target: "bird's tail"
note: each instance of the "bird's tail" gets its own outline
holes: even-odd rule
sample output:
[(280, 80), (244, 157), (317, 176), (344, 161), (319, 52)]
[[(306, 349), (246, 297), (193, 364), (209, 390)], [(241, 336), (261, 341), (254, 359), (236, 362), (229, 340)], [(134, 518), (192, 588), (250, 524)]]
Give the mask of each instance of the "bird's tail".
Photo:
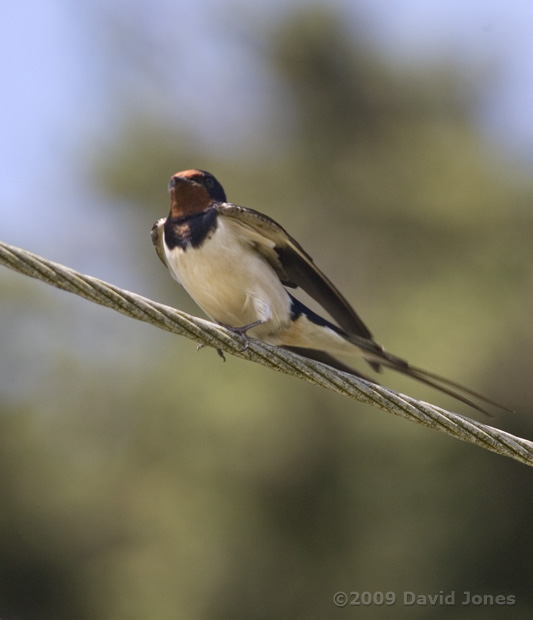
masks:
[(352, 353), (351, 345), (355, 345), (364, 359), (375, 371), (379, 372), (382, 366), (386, 367), (417, 380), (450, 396), (491, 417), (491, 413), (472, 399), (476, 399), (481, 402), (509, 412), (512, 410), (479, 393), (456, 382), (436, 374), (411, 365), (405, 360), (387, 352), (383, 347), (370, 338), (364, 338), (357, 334), (348, 333), (319, 316), (307, 308), (296, 299), (292, 297), (293, 307), (312, 324), (328, 328), (345, 341), (347, 346), (338, 347), (327, 351), (296, 346), (284, 346), (284, 348), (291, 350), (305, 357), (311, 358), (374, 383), (376, 382), (337, 359), (330, 353)]
[(489, 416), (492, 417), (492, 414), (472, 399), (477, 399), (477, 400), (503, 410), (513, 413), (514, 411), (503, 405), (475, 391), (456, 382), (436, 374), (411, 365), (404, 360), (386, 352), (382, 351), (379, 362), (384, 366), (394, 370), (419, 381), (455, 398), (460, 401)]

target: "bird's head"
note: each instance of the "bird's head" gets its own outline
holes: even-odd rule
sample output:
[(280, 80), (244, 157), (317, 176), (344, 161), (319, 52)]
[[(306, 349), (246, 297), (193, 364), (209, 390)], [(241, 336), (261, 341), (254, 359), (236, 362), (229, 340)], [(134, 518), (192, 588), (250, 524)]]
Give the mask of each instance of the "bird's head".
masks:
[(224, 190), (221, 185), (213, 175), (206, 171), (195, 169), (191, 169), (176, 173), (171, 178), (169, 184), (169, 191), (171, 199), (171, 206), (170, 217), (174, 217), (181, 218), (191, 216), (205, 211), (211, 207), (215, 202), (226, 202), (226, 196)]

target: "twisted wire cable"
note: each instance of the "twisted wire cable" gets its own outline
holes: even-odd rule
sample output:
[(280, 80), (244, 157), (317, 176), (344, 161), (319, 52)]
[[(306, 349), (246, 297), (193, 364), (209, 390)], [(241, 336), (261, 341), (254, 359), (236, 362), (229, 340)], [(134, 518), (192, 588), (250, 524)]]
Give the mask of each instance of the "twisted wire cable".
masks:
[(367, 381), (277, 347), (252, 339), (246, 341), (239, 335), (212, 322), (201, 319), (128, 291), (96, 278), (86, 275), (22, 249), (0, 241), (0, 263), (15, 271), (40, 280), (60, 289), (74, 293), (88, 300), (159, 328), (191, 339), (203, 346), (210, 346), (229, 354), (255, 362), (365, 403), (376, 406), (388, 412), (415, 422), (533, 467), (533, 442), (520, 438), (501, 430)]

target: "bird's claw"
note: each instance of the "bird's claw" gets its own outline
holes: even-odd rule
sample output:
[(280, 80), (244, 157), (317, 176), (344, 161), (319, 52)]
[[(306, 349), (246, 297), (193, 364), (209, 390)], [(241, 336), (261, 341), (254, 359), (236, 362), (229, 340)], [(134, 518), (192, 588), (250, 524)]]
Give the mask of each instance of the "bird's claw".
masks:
[[(218, 355), (221, 357), (224, 362), (226, 362), (226, 359), (224, 353), (221, 349), (217, 348), (216, 350)], [(207, 344), (201, 343), (197, 345), (197, 351), (199, 351), (208, 345), (205, 345)]]
[[(257, 321), (250, 324), (239, 327), (235, 327), (222, 323), (218, 322), (219, 325), (240, 336), (243, 340), (243, 348), (241, 349), (241, 353), (247, 350), (249, 346), (250, 340), (249, 336), (247, 335), (247, 331), (263, 323), (263, 321)], [(216, 350), (218, 354), (223, 360), (225, 363), (226, 359), (224, 353), (221, 349), (217, 348)], [(199, 351), (207, 345), (203, 343), (197, 344), (197, 351)]]
[(250, 324), (238, 327), (236, 327), (221, 323), (219, 325), (240, 336), (241, 336), (244, 342), (241, 352), (247, 351), (250, 343), (250, 339), (247, 333), (249, 330), (262, 324), (263, 324), (263, 321), (259, 320)]

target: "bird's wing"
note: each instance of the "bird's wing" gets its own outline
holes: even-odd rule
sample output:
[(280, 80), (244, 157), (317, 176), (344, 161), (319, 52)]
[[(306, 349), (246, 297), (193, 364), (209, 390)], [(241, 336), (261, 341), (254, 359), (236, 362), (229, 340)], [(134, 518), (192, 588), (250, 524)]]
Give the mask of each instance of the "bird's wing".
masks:
[(161, 218), (155, 222), (151, 230), (151, 234), (152, 242), (159, 257), (163, 263), (168, 269), (168, 264), (166, 258), (164, 250), (164, 225), (166, 220), (165, 218)]
[(218, 213), (240, 227), (247, 240), (264, 256), (274, 269), (284, 285), (291, 287), (300, 287), (323, 307), (347, 334), (371, 340), (372, 334), (349, 303), (333, 284), (318, 268), (307, 252), (282, 227), (269, 217), (254, 210), (229, 203), (216, 203), (214, 207)]

